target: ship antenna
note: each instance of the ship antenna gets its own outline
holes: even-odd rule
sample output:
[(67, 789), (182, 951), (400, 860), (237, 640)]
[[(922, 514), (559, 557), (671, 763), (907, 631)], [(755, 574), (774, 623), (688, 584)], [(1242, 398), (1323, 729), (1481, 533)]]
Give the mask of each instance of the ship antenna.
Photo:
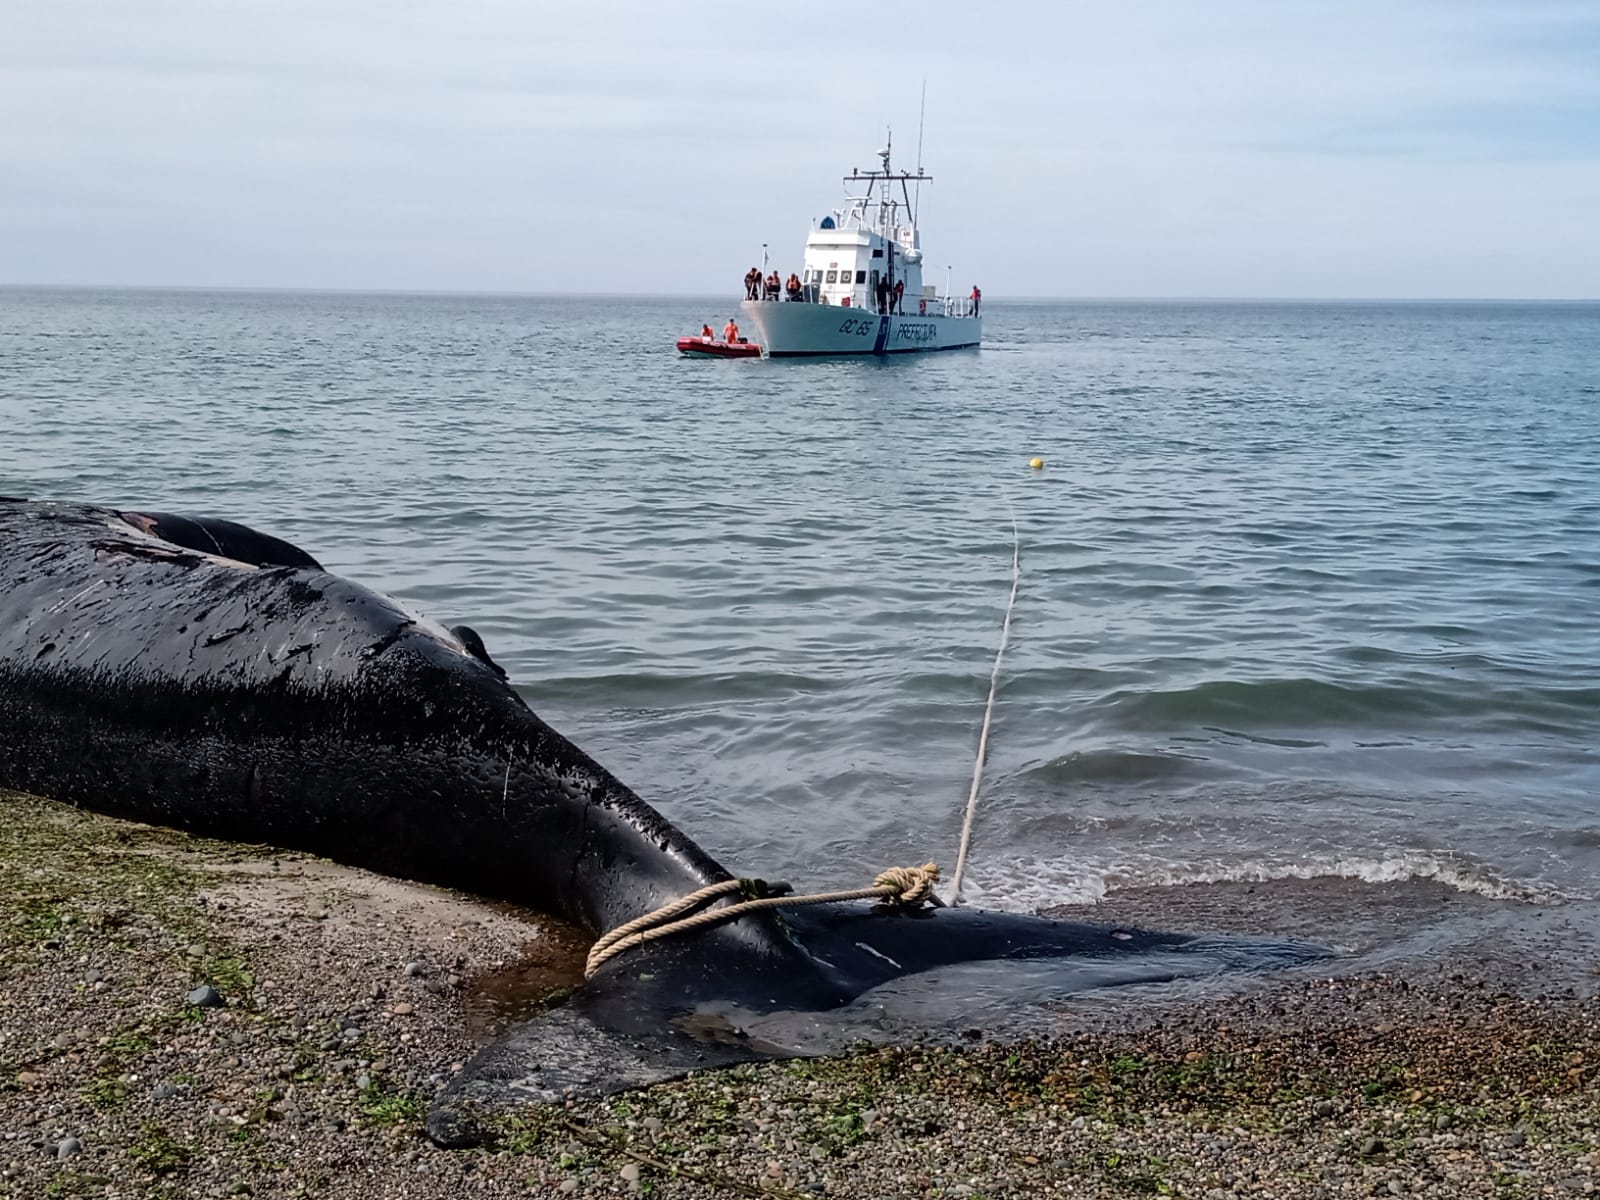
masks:
[(922, 79), (921, 100), (919, 106), (919, 128), (917, 152), (917, 186), (914, 193), (911, 216), (912, 225), (916, 224), (920, 198), (920, 178), (923, 173), (923, 133), (925, 113), (926, 87), (926, 77)]

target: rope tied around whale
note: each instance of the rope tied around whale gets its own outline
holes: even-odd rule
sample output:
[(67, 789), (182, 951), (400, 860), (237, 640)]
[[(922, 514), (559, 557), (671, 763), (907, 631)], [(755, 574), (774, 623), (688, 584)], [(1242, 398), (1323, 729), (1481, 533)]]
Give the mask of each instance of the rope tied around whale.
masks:
[[(915, 908), (925, 903), (940, 907), (946, 906), (932, 890), (940, 877), (939, 867), (931, 861), (920, 867), (891, 867), (880, 873), (869, 888), (800, 896), (770, 895), (680, 917), (732, 893), (755, 889), (754, 881), (734, 879), (702, 888), (609, 931), (593, 944), (585, 966), (585, 978), (592, 977), (602, 964), (631, 947), (675, 934), (718, 924), (755, 912), (775, 908), (875, 898), (898, 908)], [(999, 680), (1021, 578), (1020, 539), (1016, 510), (1008, 493), (1003, 493), (1008, 508), (1013, 537), (1010, 589), (1002, 622), (999, 644), (994, 662), (950, 892), (949, 907), (960, 905), (961, 886), (973, 835), (976, 812)], [(774, 885), (786, 892), (789, 885)]]
[(613, 929), (593, 943), (585, 965), (585, 978), (592, 977), (603, 963), (628, 949), (661, 938), (715, 925), (753, 913), (786, 906), (803, 906), (874, 898), (897, 908), (913, 909), (924, 904), (941, 904), (933, 890), (940, 873), (937, 864), (930, 862), (918, 867), (890, 867), (876, 875), (872, 887), (806, 895), (774, 895), (745, 900), (725, 907), (692, 912), (713, 901), (753, 887), (753, 881), (733, 879), (706, 886)]

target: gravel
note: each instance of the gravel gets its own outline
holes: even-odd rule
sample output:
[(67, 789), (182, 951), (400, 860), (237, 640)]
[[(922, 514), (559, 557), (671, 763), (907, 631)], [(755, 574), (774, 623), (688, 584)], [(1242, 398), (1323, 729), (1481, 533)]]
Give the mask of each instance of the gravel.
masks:
[[(502, 1120), (495, 1144), (471, 1151), (438, 1151), (421, 1134), (425, 1107), (495, 1026), (482, 1007), (481, 981), (543, 956), (559, 967), (574, 955), (570, 933), (498, 907), (265, 848), (230, 845), (106, 819), (30, 798), (0, 795), (0, 1197), (148, 1198), (251, 1196), (390, 1197), (633, 1196), (1058, 1197), (1534, 1197), (1600, 1195), (1600, 1010), (1576, 975), (1511, 969), (1516, 956), (1430, 954), (1425, 962), (1325, 975), (1289, 974), (1241, 990), (1130, 1008), (1067, 1005), (1050, 1037), (874, 1049), (839, 1058), (750, 1065), (560, 1109), (525, 1109)], [(226, 1003), (204, 1008), (191, 996), (206, 987)]]

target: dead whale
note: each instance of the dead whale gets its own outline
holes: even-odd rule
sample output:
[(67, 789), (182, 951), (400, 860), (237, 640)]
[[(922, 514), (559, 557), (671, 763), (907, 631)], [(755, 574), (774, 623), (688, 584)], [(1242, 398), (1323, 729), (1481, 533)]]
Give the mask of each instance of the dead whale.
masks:
[[(700, 888), (734, 878), (678, 829), (529, 709), (470, 629), (447, 630), (395, 600), (326, 571), (302, 550), (233, 522), (0, 498), (0, 784), (127, 818), (304, 850), (399, 877), (454, 887), (556, 914), (598, 935)], [(456, 1078), (429, 1117), (430, 1134), (447, 1146), (472, 1141), (479, 1108), (632, 1087), (708, 1066), (804, 1051), (804, 1039), (751, 1036), (765, 1021), (843, 1009), (889, 981), (966, 962), (1068, 962), (1067, 988), (1302, 962), (1322, 952), (1303, 945), (1130, 930), (959, 908), (904, 910), (854, 903), (764, 912), (636, 947), (605, 963), (574, 995), (485, 1048)]]

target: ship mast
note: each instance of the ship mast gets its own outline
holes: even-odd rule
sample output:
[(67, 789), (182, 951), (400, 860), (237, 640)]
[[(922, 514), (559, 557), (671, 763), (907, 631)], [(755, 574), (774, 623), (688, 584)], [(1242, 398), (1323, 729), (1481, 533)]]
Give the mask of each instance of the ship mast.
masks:
[(923, 78), (921, 88), (921, 98), (919, 104), (919, 127), (916, 170), (919, 179), (916, 190), (916, 202), (908, 202), (908, 206), (910, 223), (915, 226), (917, 222), (917, 210), (920, 200), (920, 179), (923, 169), (923, 137), (925, 114), (926, 88), (926, 77)]

